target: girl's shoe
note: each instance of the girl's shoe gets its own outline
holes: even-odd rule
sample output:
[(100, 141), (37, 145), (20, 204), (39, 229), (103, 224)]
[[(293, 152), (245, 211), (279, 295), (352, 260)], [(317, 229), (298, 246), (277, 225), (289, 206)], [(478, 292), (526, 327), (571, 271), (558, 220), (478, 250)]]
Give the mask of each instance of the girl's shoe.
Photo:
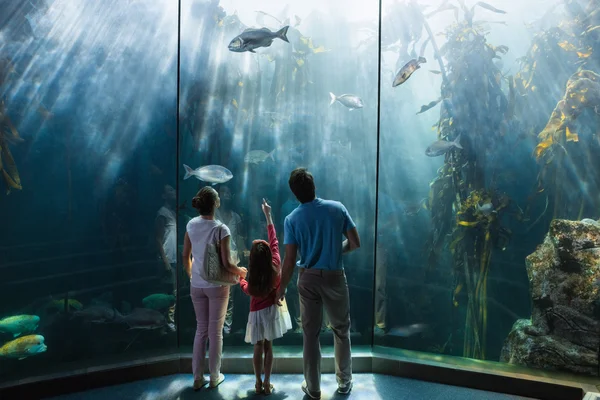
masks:
[(203, 376), (199, 379), (195, 379), (193, 385), (193, 390), (198, 390), (205, 386), (208, 383)]
[(209, 385), (210, 388), (215, 388), (223, 382), (225, 378), (223, 374), (221, 372), (217, 380), (212, 380), (211, 378)]
[(273, 385), (272, 384), (268, 384), (270, 385), (264, 387), (264, 394), (266, 395), (270, 395), (274, 390), (275, 389)]

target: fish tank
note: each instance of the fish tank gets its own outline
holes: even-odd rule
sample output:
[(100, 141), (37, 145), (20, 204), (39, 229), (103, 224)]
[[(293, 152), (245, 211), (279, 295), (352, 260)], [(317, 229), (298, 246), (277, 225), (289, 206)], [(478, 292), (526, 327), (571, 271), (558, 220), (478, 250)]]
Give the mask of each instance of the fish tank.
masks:
[[(4, 227), (0, 234), (0, 382), (10, 382), (121, 362), (190, 352), (196, 327), (189, 282), (180, 261), (187, 222), (198, 214), (191, 206), (193, 196), (204, 185), (215, 187), (222, 201), (216, 217), (229, 227), (238, 265), (247, 266), (252, 240), (268, 238), (260, 202), (269, 201), (283, 256), (284, 218), (299, 205), (287, 184), (291, 170), (305, 166), (314, 175), (318, 197), (343, 202), (357, 226), (362, 247), (342, 258), (350, 293), (352, 343), (375, 351), (496, 368), (520, 367), (527, 371), (554, 371), (582, 378), (599, 377), (600, 337), (600, 53), (600, 2), (589, 0), (507, 2), (459, 0), (341, 0), (290, 2), (220, 0), (140, 1), (36, 0), (0, 2), (0, 76), (0, 203)], [(224, 330), (224, 352), (253, 350), (244, 340), (250, 301), (238, 286), (232, 286)], [(293, 328), (274, 344), (275, 349), (301, 349), (303, 338), (295, 271), (286, 296)], [(323, 346), (333, 345), (332, 329), (325, 313), (320, 339)]]

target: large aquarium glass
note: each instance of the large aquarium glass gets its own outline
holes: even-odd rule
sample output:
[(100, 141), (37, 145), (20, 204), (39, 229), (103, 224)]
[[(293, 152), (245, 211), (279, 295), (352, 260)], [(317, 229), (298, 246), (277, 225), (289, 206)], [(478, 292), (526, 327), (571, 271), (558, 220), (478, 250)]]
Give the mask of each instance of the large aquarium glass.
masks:
[[(186, 223), (197, 215), (190, 202), (201, 186), (212, 185), (222, 198), (217, 218), (229, 226), (239, 266), (247, 266), (251, 241), (268, 237), (260, 205), (263, 198), (270, 202), (283, 254), (283, 220), (298, 204), (288, 186), (289, 173), (296, 167), (307, 167), (314, 175), (319, 197), (343, 202), (357, 226), (363, 246), (343, 259), (349, 286), (353, 345), (373, 346), (376, 354), (399, 354), (494, 369), (561, 372), (597, 378), (600, 335), (600, 74), (600, 2), (593, 0), (536, 1), (412, 0), (338, 0), (290, 2), (219, 0), (33, 0), (24, 2), (0, 0), (0, 208), (3, 222), (0, 239), (0, 384), (47, 374), (190, 352), (196, 326), (189, 285), (180, 262)], [(224, 328), (225, 352), (252, 351), (243, 339), (251, 300), (234, 285)], [(300, 350), (302, 335), (296, 273), (285, 297), (294, 324), (274, 348)], [(332, 345), (333, 338), (326, 314), (322, 323), (321, 344)]]
[(381, 25), (380, 148), (374, 344), (477, 360), (499, 361), (534, 368), (598, 376), (600, 298), (599, 289), (600, 204), (598, 167), (600, 148), (598, 137), (600, 96), (599, 45), (600, 4), (596, 1), (404, 1), (383, 0)]
[[(242, 266), (247, 266), (248, 255), (253, 239), (267, 239), (267, 231), (260, 205), (264, 197), (270, 204), (283, 254), (283, 220), (298, 204), (287, 183), (291, 171), (297, 167), (308, 167), (315, 177), (318, 197), (343, 201), (357, 225), (364, 247), (344, 259), (350, 292), (353, 344), (370, 344), (372, 333), (372, 288), (376, 182), (378, 49), (376, 43), (356, 48), (357, 43), (378, 34), (378, 1), (311, 1), (289, 5), (266, 1), (245, 2), (235, 1), (207, 2), (184, 0), (182, 4), (179, 193), (180, 202), (187, 206), (179, 212), (179, 231), (182, 239), (187, 221), (198, 214), (188, 205), (201, 186), (213, 184), (220, 196), (221, 206), (216, 216), (232, 230), (232, 245)], [(243, 346), (250, 301), (238, 286), (232, 286), (224, 331), (224, 345)], [(288, 290), (287, 302), (294, 328), (277, 343), (302, 345), (302, 335), (296, 271)], [(188, 298), (181, 303), (182, 344), (191, 345), (196, 327), (191, 302)], [(204, 173), (198, 173), (186, 180), (186, 168), (201, 171), (226, 169), (228, 173), (224, 180), (203, 178)], [(333, 344), (331, 330), (326, 315), (323, 322), (322, 344)], [(245, 35), (256, 35), (255, 39), (245, 40), (253, 46), (240, 48)], [(184, 287), (181, 294), (189, 297), (189, 287)]]
[[(157, 242), (170, 243), (169, 266), (176, 266), (175, 213), (161, 208), (175, 202), (177, 59), (177, 3), (168, 0), (148, 1), (33, 0), (29, 1), (0, 1), (0, 134), (2, 190), (0, 197), (2, 221), (0, 267), (3, 274), (0, 295), (0, 382), (138, 358), (176, 350), (176, 334), (170, 320), (169, 308), (176, 302), (171, 276), (159, 255)], [(154, 231), (158, 214), (166, 221), (159, 237)]]

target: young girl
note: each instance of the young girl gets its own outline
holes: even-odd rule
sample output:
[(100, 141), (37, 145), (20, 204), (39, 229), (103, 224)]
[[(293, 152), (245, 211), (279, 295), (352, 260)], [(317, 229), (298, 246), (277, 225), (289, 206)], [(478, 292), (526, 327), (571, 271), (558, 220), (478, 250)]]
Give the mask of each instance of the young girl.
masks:
[[(255, 240), (250, 251), (247, 279), (240, 279), (240, 285), (242, 290), (251, 297), (250, 311), (246, 331), (245, 342), (254, 344), (254, 352), (253, 363), (256, 380), (255, 390), (257, 394), (263, 393), (270, 395), (274, 388), (270, 381), (273, 359), (272, 341), (283, 336), (284, 333), (292, 327), (290, 317), (286, 307), (277, 305), (276, 293), (280, 286), (281, 274), (281, 262), (276, 234), (271, 215), (271, 208), (263, 198), (262, 209), (266, 218), (269, 243), (263, 240)], [(261, 378), (261, 372), (263, 368), (263, 351), (264, 353), (264, 382)]]

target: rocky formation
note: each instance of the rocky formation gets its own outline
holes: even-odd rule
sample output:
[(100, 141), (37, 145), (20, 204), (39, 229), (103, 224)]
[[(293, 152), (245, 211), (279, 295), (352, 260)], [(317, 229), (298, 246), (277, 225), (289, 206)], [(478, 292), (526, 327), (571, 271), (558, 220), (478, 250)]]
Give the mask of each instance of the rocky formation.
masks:
[(532, 316), (530, 320), (517, 320), (504, 343), (500, 361), (537, 368), (566, 371), (582, 374), (597, 375), (598, 361), (598, 349), (600, 338), (600, 223), (589, 219), (580, 221), (554, 220), (544, 241), (534, 252), (526, 258), (526, 266), (529, 278), (532, 297)]

